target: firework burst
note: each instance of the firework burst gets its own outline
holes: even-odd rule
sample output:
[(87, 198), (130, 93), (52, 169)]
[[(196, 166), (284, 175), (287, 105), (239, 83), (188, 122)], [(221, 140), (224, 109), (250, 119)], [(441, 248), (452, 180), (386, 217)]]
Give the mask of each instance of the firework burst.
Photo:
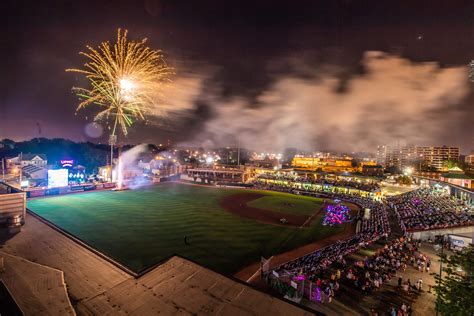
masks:
[(108, 41), (101, 43), (97, 49), (87, 45), (88, 52), (79, 52), (88, 59), (83, 69), (67, 69), (66, 71), (79, 73), (85, 75), (91, 85), (87, 88), (74, 87), (73, 91), (77, 94), (80, 100), (77, 111), (95, 105), (99, 106), (100, 110), (94, 117), (94, 121), (106, 121), (110, 123), (111, 135), (115, 135), (117, 127), (120, 127), (124, 136), (128, 134), (128, 129), (136, 120), (145, 120), (145, 116), (152, 106), (159, 100), (163, 83), (168, 82), (173, 69), (167, 66), (160, 50), (153, 50), (146, 45), (146, 39), (139, 41), (130, 41), (127, 37), (127, 31), (117, 30), (117, 41), (111, 46)]

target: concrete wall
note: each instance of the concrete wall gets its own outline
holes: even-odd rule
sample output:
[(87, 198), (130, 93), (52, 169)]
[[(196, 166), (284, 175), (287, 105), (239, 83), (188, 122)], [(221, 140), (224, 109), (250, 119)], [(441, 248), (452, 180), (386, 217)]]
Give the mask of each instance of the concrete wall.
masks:
[[(459, 234), (462, 234), (471, 233), (474, 238), (474, 226), (465, 226), (463, 227), (453, 228), (447, 229), (443, 229), (426, 231), (416, 232), (410, 233), (414, 239), (421, 240), (425, 240), (430, 239), (434, 240), (437, 235)], [(474, 244), (474, 239), (473, 242)]]

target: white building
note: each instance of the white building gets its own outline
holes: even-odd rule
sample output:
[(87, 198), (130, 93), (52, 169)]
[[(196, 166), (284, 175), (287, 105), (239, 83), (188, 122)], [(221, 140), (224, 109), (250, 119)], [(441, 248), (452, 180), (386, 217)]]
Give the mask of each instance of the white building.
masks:
[(460, 156), (460, 151), (459, 147), (451, 146), (415, 146), (411, 145), (409, 146), (379, 146), (377, 150), (377, 162), (385, 167), (390, 167), (394, 166), (400, 169), (407, 167), (413, 167), (418, 170), (423, 168), (430, 167), (434, 168), (439, 171), (443, 170), (447, 170), (445, 164), (448, 160), (458, 161)]
[(43, 168), (47, 166), (47, 159), (46, 155), (42, 154), (20, 154), (19, 156), (12, 158), (8, 159), (8, 163), (11, 164), (23, 167), (26, 166), (31, 165), (39, 167), (43, 167)]

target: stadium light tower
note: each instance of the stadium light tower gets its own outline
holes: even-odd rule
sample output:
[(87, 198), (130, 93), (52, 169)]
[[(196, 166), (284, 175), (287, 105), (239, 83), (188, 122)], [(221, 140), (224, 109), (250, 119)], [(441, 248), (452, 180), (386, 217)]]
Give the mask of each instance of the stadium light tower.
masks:
[(237, 138), (238, 136), (238, 146), (237, 159), (238, 167), (240, 170), (240, 137), (238, 134)]

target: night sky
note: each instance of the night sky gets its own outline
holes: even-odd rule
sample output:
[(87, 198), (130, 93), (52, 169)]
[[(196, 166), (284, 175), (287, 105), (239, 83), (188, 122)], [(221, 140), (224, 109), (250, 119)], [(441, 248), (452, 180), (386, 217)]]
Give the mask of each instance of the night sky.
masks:
[(135, 124), (127, 140), (131, 143), (171, 141), (176, 144), (190, 144), (208, 146), (235, 145), (239, 135), (242, 145), (256, 149), (280, 150), (287, 147), (349, 151), (370, 151), (380, 144), (460, 145), (465, 154), (474, 148), (474, 83), (469, 82), (467, 65), (474, 57), (474, 1), (257, 1), (174, 1), (170, 0), (106, 1), (1, 1), (2, 10), (0, 116), (0, 138), (19, 140), (37, 137), (58, 137), (99, 142), (106, 140), (106, 129), (101, 137), (86, 132), (86, 125), (91, 122), (91, 112), (74, 113), (78, 102), (71, 89), (83, 80), (77, 75), (65, 72), (66, 68), (81, 66), (85, 62), (78, 53), (88, 44), (95, 45), (106, 40), (113, 41), (118, 27), (127, 28), (131, 39), (148, 38), (150, 47), (163, 50), (169, 64), (177, 68), (173, 87), (165, 94), (172, 108), (164, 117), (152, 112), (149, 125)]

